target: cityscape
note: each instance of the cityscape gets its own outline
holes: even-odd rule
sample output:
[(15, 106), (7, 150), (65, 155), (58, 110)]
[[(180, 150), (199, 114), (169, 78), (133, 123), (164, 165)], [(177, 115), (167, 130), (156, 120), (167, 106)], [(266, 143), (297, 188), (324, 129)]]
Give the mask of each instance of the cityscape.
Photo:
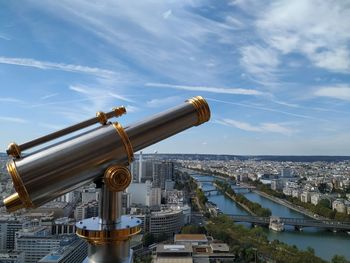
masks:
[[(129, 168), (132, 174), (132, 183), (122, 194), (122, 206), (123, 214), (129, 214), (141, 220), (141, 233), (133, 237), (130, 244), (134, 252), (134, 262), (162, 262), (167, 259), (192, 262), (201, 262), (205, 259), (210, 262), (345, 262), (349, 259), (350, 211), (350, 158), (342, 157), (319, 161), (312, 160), (296, 161), (292, 157), (191, 155), (171, 154), (144, 154), (140, 152)], [(101, 193), (94, 183), (80, 188), (62, 196), (38, 208), (9, 214), (2, 207), (0, 225), (1, 247), (0, 262), (12, 263), (31, 262), (82, 262), (87, 256), (87, 243), (75, 235), (77, 222), (84, 219), (98, 216)], [(247, 243), (234, 236), (229, 238), (217, 232), (216, 227), (223, 227), (227, 224), (219, 220), (227, 220), (236, 225), (270, 240), (267, 244), (278, 242), (274, 246), (275, 251), (281, 244), (294, 255), (289, 258), (280, 259), (281, 255), (254, 242)], [(12, 182), (6, 171), (7, 154), (1, 154), (1, 192), (3, 198), (13, 192)], [(297, 224), (280, 221), (287, 218), (299, 219)], [(267, 222), (253, 221), (264, 217), (269, 218)], [(246, 197), (248, 204), (237, 197), (242, 195)], [(323, 225), (314, 226), (309, 223), (323, 222)], [(258, 208), (250, 203), (261, 204)], [(306, 257), (313, 261), (304, 261)]]
[(350, 263), (350, 0), (142, 0), (65, 0), (55, 1), (0, 1), (0, 263), (324, 263)]

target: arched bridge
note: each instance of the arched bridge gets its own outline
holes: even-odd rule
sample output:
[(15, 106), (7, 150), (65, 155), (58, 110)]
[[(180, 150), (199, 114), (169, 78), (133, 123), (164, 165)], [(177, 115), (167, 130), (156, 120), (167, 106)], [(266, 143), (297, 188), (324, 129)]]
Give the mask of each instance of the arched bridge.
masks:
[[(324, 228), (334, 230), (339, 230), (350, 231), (350, 222), (345, 222), (329, 220), (317, 220), (313, 219), (293, 218), (289, 218), (279, 217), (281, 223), (284, 223), (285, 225), (289, 225), (293, 226), (297, 228), (309, 227), (313, 227)], [(246, 215), (228, 215), (233, 221), (238, 222), (249, 222), (254, 224), (263, 225), (269, 225), (270, 221), (270, 217), (244, 216)]]
[(204, 190), (203, 192), (204, 194), (208, 194), (209, 196), (213, 194), (218, 195), (222, 195), (223, 193), (218, 189), (211, 189), (209, 190)]

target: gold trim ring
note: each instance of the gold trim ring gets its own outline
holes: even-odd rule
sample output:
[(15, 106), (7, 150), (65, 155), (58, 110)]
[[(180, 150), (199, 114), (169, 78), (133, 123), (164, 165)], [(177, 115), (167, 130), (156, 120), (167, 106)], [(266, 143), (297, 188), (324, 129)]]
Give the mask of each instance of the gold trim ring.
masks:
[(118, 107), (112, 108), (113, 113), (114, 111), (114, 116), (116, 117), (123, 116), (121, 115), (126, 114), (126, 108), (123, 106)]
[(104, 112), (100, 111), (99, 110), (96, 114), (96, 117), (100, 123), (100, 124), (104, 125), (106, 124), (108, 120), (107, 116)]
[(209, 121), (211, 113), (210, 114), (210, 109), (208, 104), (204, 98), (200, 96), (197, 96), (187, 100), (185, 101), (193, 105), (197, 112), (198, 118), (198, 120), (196, 124), (195, 125), (197, 126), (205, 122)]
[(34, 206), (27, 191), (19, 174), (18, 173), (16, 166), (13, 160), (12, 160), (7, 163), (7, 169), (12, 178), (14, 187), (17, 193), (25, 208), (27, 208), (34, 207)]
[[(112, 244), (119, 241), (124, 241), (129, 239), (133, 236), (141, 232), (141, 228), (139, 224), (134, 223), (130, 225), (126, 225), (122, 228), (116, 229), (117, 228), (111, 229), (107, 229), (109, 228), (104, 229), (104, 226), (98, 223), (99, 217), (92, 218), (84, 219), (76, 224), (76, 234), (81, 238), (87, 240), (90, 244), (99, 245), (108, 244)], [(129, 222), (132, 223), (129, 216), (122, 216), (120, 221), (126, 220), (129, 218)], [(86, 226), (89, 225), (90, 229)], [(115, 227), (115, 225), (109, 227)]]
[(13, 156), (15, 158), (20, 158), (21, 154), (21, 150), (19, 146), (14, 142), (13, 142), (8, 145), (7, 154)]
[(140, 226), (136, 226), (136, 227), (126, 229), (109, 231), (109, 230), (92, 231), (90, 230), (77, 228), (76, 233), (79, 237), (84, 239), (88, 241), (90, 243), (96, 245), (110, 244), (114, 242), (127, 240), (133, 236), (141, 232), (141, 228)]
[(114, 128), (115, 128), (123, 142), (128, 158), (128, 162), (130, 163), (133, 161), (134, 157), (134, 153), (132, 145), (127, 134), (122, 126), (117, 122), (116, 122), (114, 123), (113, 124)]
[(105, 182), (109, 190), (116, 192), (122, 191), (126, 189), (129, 185), (131, 182), (131, 175), (129, 169), (123, 166), (115, 165), (108, 167), (104, 175)]

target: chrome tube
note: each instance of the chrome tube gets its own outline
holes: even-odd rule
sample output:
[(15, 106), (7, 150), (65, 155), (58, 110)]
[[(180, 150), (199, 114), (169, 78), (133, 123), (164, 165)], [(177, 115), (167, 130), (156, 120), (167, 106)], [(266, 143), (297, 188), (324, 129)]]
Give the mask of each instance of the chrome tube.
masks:
[(133, 159), (133, 153), (191, 127), (199, 125), (209, 120), (210, 116), (209, 106), (203, 98), (199, 96), (188, 100), (183, 104), (147, 119), (128, 126), (124, 129), (119, 123), (107, 124), (41, 150), (19, 159), (13, 159), (7, 165), (8, 171), (13, 180), (16, 193), (6, 198), (4, 204), (9, 212), (22, 208), (34, 208), (88, 183), (92, 182), (103, 175), (106, 169), (113, 164), (119, 164), (124, 165), (130, 163)]
[(103, 183), (101, 190), (101, 196), (99, 204), (99, 214), (100, 224), (105, 226), (106, 227), (116, 224), (120, 218), (122, 214), (122, 192), (117, 192), (111, 191), (109, 190), (107, 185)]
[(87, 259), (82, 263), (133, 263), (132, 250), (130, 250), (129, 241), (121, 241), (116, 244), (112, 244), (97, 246), (96, 245), (88, 244), (88, 255)]

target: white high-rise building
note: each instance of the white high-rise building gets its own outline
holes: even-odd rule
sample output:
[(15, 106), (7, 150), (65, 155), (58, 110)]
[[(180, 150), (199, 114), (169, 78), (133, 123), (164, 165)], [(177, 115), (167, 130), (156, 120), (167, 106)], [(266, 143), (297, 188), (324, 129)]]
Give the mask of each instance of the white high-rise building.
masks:
[(143, 162), (142, 157), (142, 152), (141, 150), (139, 157), (139, 166), (138, 173), (139, 171), (138, 178), (138, 182), (141, 183), (142, 173), (143, 172), (142, 165)]
[(161, 204), (161, 188), (151, 188), (150, 192), (149, 201), (149, 206), (160, 206)]
[(128, 188), (126, 190), (127, 193), (130, 193), (130, 196), (131, 204), (147, 205), (148, 207), (149, 203), (149, 198), (152, 184), (150, 181), (146, 181), (146, 183), (134, 183), (130, 184)]
[(17, 251), (10, 250), (6, 251), (0, 251), (0, 262), (3, 263), (24, 263), (24, 252), (20, 251)]
[(59, 247), (53, 251), (49, 253), (37, 262), (42, 263), (80, 263), (86, 258), (87, 254), (87, 242), (81, 239), (74, 235), (64, 237), (61, 242)]
[(164, 162), (154, 162), (153, 165), (153, 187), (160, 187), (163, 191), (165, 188), (165, 181), (168, 180), (173, 180), (174, 170), (174, 165), (172, 162), (168, 162), (162, 161)]
[(99, 199), (99, 193), (98, 189), (94, 188), (89, 188), (87, 189), (83, 189), (82, 192), (82, 203), (85, 204), (91, 202), (100, 200)]
[(16, 239), (15, 237), (16, 242), (15, 249), (18, 251), (23, 251), (25, 258), (24, 262), (29, 263), (36, 263), (50, 252), (60, 246), (61, 238), (58, 236), (52, 236), (49, 227), (38, 227), (31, 229), (25, 229), (21, 231), (16, 233)]
[(84, 219), (98, 216), (98, 206), (99, 208), (98, 202), (94, 201), (92, 201), (88, 203), (84, 203), (76, 207), (74, 212), (74, 216), (77, 221)]

